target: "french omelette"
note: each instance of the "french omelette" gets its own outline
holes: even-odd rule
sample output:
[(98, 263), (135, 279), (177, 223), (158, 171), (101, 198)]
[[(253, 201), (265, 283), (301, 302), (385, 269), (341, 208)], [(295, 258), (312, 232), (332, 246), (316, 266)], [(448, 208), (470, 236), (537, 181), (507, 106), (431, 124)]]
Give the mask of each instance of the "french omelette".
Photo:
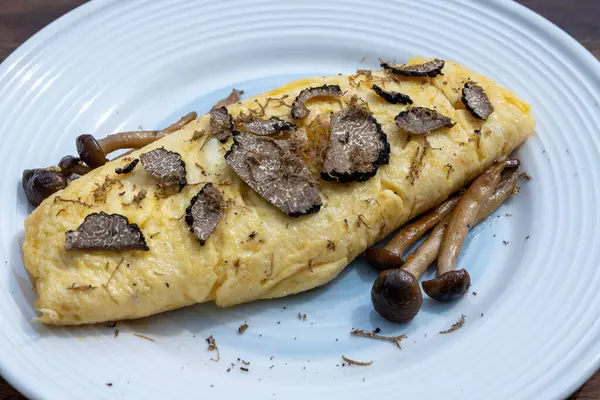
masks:
[[(180, 154), (186, 166), (188, 185), (179, 193), (164, 195), (153, 177), (138, 167), (129, 174), (116, 174), (114, 170), (127, 164), (125, 159), (114, 160), (74, 181), (66, 188), (48, 198), (26, 218), (22, 254), (38, 294), (36, 305), (40, 321), (47, 324), (72, 325), (138, 318), (210, 300), (225, 307), (260, 299), (281, 297), (311, 289), (331, 281), (357, 256), (415, 216), (435, 206), (463, 187), (495, 160), (510, 153), (534, 131), (535, 123), (528, 104), (508, 90), (458, 64), (447, 61), (440, 76), (433, 77), (394, 77), (384, 70), (298, 80), (268, 93), (244, 100), (227, 108), (232, 117), (254, 110), (265, 118), (276, 116), (292, 122), (305, 131), (306, 140), (316, 140), (320, 125), (316, 119), (324, 120), (358, 98), (381, 125), (390, 145), (389, 164), (380, 166), (376, 174), (364, 182), (343, 183), (323, 181), (316, 175), (323, 204), (318, 212), (298, 217), (288, 216), (266, 201), (238, 177), (223, 158), (233, 140), (222, 143), (210, 134), (209, 116), (205, 115), (176, 132), (131, 154), (130, 159), (160, 147)], [(101, 212), (121, 214), (140, 227), (149, 247), (149, 251), (65, 251), (65, 232), (77, 229), (88, 214)], [(183, 219), (190, 201), (206, 182), (221, 190), (226, 204), (222, 218), (205, 244), (201, 245)], [(409, 135), (396, 126), (394, 119), (402, 111), (415, 106), (427, 107), (451, 118), (455, 125), (435, 130), (428, 135)], [(343, 97), (313, 99), (306, 104), (311, 113), (304, 119), (290, 120), (290, 106), (302, 89), (325, 85), (340, 85)], [(468, 81), (474, 81), (484, 89), (494, 108), (493, 114), (483, 121), (472, 116), (461, 100), (461, 90)], [(407, 95), (413, 100), (413, 105), (391, 104), (372, 91), (373, 83)], [(408, 64), (424, 63), (424, 59), (414, 58)]]

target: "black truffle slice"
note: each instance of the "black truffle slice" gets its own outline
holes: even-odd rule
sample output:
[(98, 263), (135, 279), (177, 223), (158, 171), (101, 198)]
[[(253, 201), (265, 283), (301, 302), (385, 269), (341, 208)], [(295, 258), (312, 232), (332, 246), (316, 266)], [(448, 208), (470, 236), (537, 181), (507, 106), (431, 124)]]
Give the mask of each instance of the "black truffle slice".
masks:
[(107, 250), (111, 251), (130, 250), (150, 250), (142, 233), (137, 224), (130, 224), (126, 217), (118, 214), (109, 214), (102, 212), (87, 215), (81, 225), (74, 231), (66, 231), (66, 250)]
[(397, 75), (415, 77), (435, 77), (442, 74), (442, 69), (444, 68), (445, 60), (436, 59), (429, 61), (422, 64), (406, 65), (391, 65), (385, 62), (381, 63), (381, 67)]
[(353, 181), (365, 181), (376, 174), (379, 166), (389, 162), (390, 147), (385, 133), (374, 117), (364, 107), (353, 105), (333, 115), (331, 119), (329, 144), (325, 157), (321, 174), (321, 178), (328, 181), (348, 182)]
[(297, 119), (304, 118), (308, 116), (310, 112), (308, 108), (306, 107), (305, 102), (316, 97), (339, 97), (343, 95), (342, 91), (338, 85), (324, 85), (317, 87), (313, 87), (302, 90), (292, 104), (292, 118)]
[(270, 118), (265, 120), (257, 119), (249, 122), (245, 122), (241, 124), (245, 132), (251, 133), (257, 135), (264, 136), (291, 130), (294, 126), (294, 125), (279, 118), (275, 117)]
[(221, 219), (223, 214), (224, 204), (222, 193), (209, 182), (191, 199), (191, 203), (186, 210), (185, 222), (190, 226), (190, 231), (194, 233), (201, 245), (204, 245), (206, 240), (208, 239)]
[(432, 131), (446, 126), (449, 127), (453, 126), (454, 124), (450, 118), (441, 114), (434, 110), (422, 107), (414, 107), (409, 110), (399, 113), (395, 120), (396, 124), (402, 129), (411, 134), (426, 134)]
[(178, 184), (180, 192), (187, 183), (185, 162), (181, 158), (179, 154), (175, 152), (169, 151), (163, 148), (159, 148), (143, 154), (139, 157), (143, 167), (148, 173), (159, 180), (163, 184), (169, 186)]
[(286, 214), (292, 216), (298, 216), (316, 212), (320, 209), (322, 202), (317, 189), (317, 184), (299, 153), (300, 144), (294, 140), (279, 140), (236, 132), (233, 137), (234, 143), (225, 156), (226, 161), (241, 179), (262, 197)]
[(232, 134), (234, 128), (232, 116), (228, 112), (226, 107), (223, 106), (218, 108), (211, 110), (209, 114), (210, 116), (210, 124), (212, 131), (213, 136), (215, 136), (220, 142), (225, 143), (229, 138)]
[(139, 162), (139, 159), (135, 159), (123, 167), (115, 169), (115, 173), (120, 174), (127, 174), (132, 172)]
[(471, 82), (467, 82), (464, 86), (462, 92), (462, 101), (465, 106), (475, 118), (485, 120), (494, 112), (494, 108), (483, 88)]
[(382, 98), (388, 102), (394, 104), (413, 104), (412, 100), (409, 96), (402, 93), (391, 91), (387, 91), (378, 86), (374, 84), (372, 88), (376, 94), (377, 94)]

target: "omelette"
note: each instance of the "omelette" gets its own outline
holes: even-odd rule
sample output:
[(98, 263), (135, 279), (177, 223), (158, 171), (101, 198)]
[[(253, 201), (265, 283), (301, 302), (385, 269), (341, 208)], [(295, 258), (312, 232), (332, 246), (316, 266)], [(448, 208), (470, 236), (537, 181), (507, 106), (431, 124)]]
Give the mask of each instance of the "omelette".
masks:
[[(456, 63), (442, 61), (436, 74), (418, 70), (427, 60), (414, 57), (405, 67), (405, 74), (386, 64), (382, 70), (297, 80), (275, 90), (228, 106), (220, 111), (202, 116), (175, 132), (124, 157), (113, 160), (79, 178), (41, 203), (26, 219), (22, 255), (38, 295), (36, 305), (41, 323), (64, 325), (85, 324), (138, 318), (210, 300), (223, 308), (255, 300), (282, 297), (315, 288), (333, 280), (354, 258), (414, 217), (434, 207), (465, 186), (494, 161), (514, 151), (536, 128), (530, 106), (510, 91)], [(110, 216), (131, 235), (129, 247), (110, 245), (94, 247), (94, 235), (86, 236), (85, 225)], [(465, 101), (465, 88), (474, 84), (486, 97), (488, 109), (483, 119), (475, 105)], [(160, 163), (167, 165), (173, 186), (162, 185), (156, 172)], [(423, 125), (420, 110), (436, 118)], [(290, 180), (273, 178), (273, 171), (291, 176)], [(93, 234), (110, 235), (112, 227), (104, 228)], [(263, 169), (244, 166), (263, 163)], [(285, 187), (292, 180), (303, 184)]]

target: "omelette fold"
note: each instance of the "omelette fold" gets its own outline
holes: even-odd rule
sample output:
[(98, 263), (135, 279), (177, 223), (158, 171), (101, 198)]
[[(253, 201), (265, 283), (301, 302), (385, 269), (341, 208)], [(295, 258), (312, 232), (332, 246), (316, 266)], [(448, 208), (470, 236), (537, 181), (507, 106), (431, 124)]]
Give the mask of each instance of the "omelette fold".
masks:
[[(331, 281), (357, 256), (414, 217), (434, 207), (465, 186), (495, 160), (510, 153), (534, 131), (535, 121), (527, 104), (512, 92), (454, 62), (446, 61), (441, 74), (434, 77), (400, 77), (383, 70), (297, 80), (270, 92), (230, 105), (226, 110), (235, 118), (249, 113), (262, 118), (276, 117), (294, 123), (298, 130), (293, 134), (302, 141), (302, 156), (316, 179), (322, 203), (318, 211), (299, 216), (289, 216), (272, 205), (244, 182), (226, 162), (225, 155), (232, 145), (232, 137), (223, 143), (212, 135), (208, 114), (199, 118), (178, 131), (123, 158), (114, 160), (71, 182), (68, 187), (49, 197), (26, 218), (23, 257), (38, 295), (36, 305), (40, 321), (47, 324), (73, 325), (138, 318), (202, 302), (212, 301), (224, 307), (252, 301), (285, 296), (311, 289)], [(357, 102), (366, 108), (380, 125), (389, 143), (389, 161), (379, 166), (375, 175), (362, 182), (339, 182), (322, 180), (318, 174), (323, 162), (319, 158), (326, 146), (331, 115)], [(148, 251), (65, 250), (65, 233), (78, 228), (90, 213), (117, 213), (138, 225), (147, 243)], [(114, 173), (132, 159), (159, 147), (180, 154), (187, 171), (187, 185), (180, 192), (165, 193), (153, 177), (138, 167), (128, 174)], [(222, 217), (204, 244), (200, 243), (183, 219), (191, 200), (207, 182), (219, 189), (225, 202)], [(401, 112), (416, 106), (432, 109), (450, 118), (453, 123), (424, 135), (410, 135), (398, 127), (394, 119)], [(485, 121), (474, 117), (461, 100), (461, 92), (466, 82), (475, 82), (483, 88), (495, 110)], [(290, 115), (292, 103), (304, 88), (338, 84), (343, 96), (314, 98), (307, 102), (308, 116), (294, 120)], [(373, 91), (373, 85), (408, 95), (414, 104), (391, 104)], [(424, 63), (425, 59), (413, 58), (408, 64)]]

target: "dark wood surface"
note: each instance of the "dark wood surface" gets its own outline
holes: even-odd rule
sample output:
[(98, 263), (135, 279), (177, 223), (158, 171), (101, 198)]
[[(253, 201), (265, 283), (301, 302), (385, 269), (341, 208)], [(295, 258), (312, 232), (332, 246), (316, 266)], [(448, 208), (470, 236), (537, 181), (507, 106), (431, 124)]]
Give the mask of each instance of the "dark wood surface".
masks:
[[(0, 62), (32, 35), (57, 18), (85, 2), (85, 0), (0, 0)], [(520, 0), (519, 2), (541, 14), (559, 26), (573, 36), (597, 57), (600, 58), (600, 0)], [(600, 373), (598, 373), (568, 400), (583, 400), (600, 399)], [(25, 399), (0, 377), (0, 400), (20, 400)]]

